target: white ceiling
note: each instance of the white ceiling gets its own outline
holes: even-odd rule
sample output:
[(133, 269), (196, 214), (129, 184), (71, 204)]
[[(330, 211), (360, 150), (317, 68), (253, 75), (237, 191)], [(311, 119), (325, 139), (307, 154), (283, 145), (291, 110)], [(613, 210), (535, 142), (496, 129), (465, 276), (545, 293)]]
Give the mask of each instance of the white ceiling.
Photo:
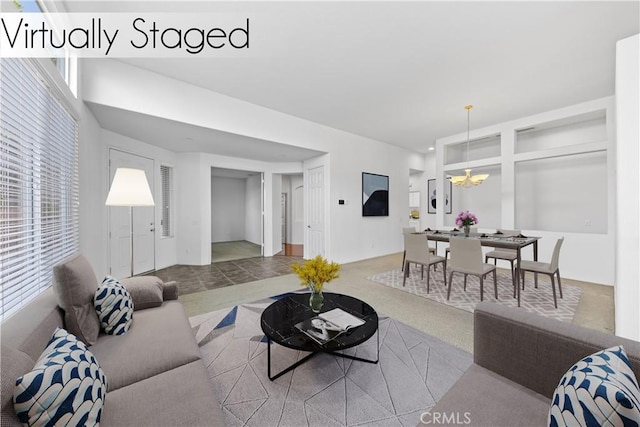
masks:
[(198, 152), (218, 154), (223, 156), (236, 157), (269, 162), (291, 162), (300, 161), (320, 155), (322, 152), (234, 134), (217, 130), (193, 125), (103, 105), (87, 102), (89, 107), (103, 128), (175, 152)]
[[(69, 11), (122, 12), (141, 11), (230, 12), (251, 18), (252, 52), (248, 58), (129, 59), (125, 62), (214, 91), (315, 122), (425, 153), (434, 139), (466, 131), (466, 104), (475, 104), (471, 114), (471, 128), (477, 128), (614, 94), (615, 41), (640, 32), (639, 1), (613, 2), (609, 1), (461, 2), (410, 1), (296, 2), (72, 2), (67, 3)], [(137, 117), (128, 120), (115, 109), (91, 105), (102, 127), (160, 145), (165, 136), (187, 131), (175, 122), (160, 125), (157, 118)], [(231, 145), (221, 137), (214, 150), (230, 150), (229, 144), (238, 149), (246, 142), (236, 136)], [(248, 157), (263, 140), (246, 140), (249, 146), (241, 157)], [(200, 142), (208, 152), (216, 140), (214, 132), (209, 141)], [(299, 156), (314, 154), (298, 152)]]

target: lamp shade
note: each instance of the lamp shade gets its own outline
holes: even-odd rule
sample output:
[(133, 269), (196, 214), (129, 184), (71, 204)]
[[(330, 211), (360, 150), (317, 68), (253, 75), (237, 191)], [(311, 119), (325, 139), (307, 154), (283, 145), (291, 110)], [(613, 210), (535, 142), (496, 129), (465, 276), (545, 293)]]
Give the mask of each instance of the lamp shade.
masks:
[(108, 196), (105, 203), (108, 206), (153, 206), (155, 205), (144, 170), (125, 168), (117, 168), (112, 182)]

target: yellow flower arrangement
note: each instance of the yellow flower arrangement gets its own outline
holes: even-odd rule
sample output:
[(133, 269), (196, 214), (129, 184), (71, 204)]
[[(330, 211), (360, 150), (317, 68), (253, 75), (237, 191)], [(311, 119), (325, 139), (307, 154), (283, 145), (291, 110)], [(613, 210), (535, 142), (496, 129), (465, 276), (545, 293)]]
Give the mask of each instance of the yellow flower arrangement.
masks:
[(292, 270), (297, 274), (301, 281), (301, 285), (309, 287), (313, 291), (318, 292), (322, 291), (324, 284), (329, 282), (334, 279), (339, 277), (338, 272), (340, 268), (339, 264), (334, 262), (330, 262), (319, 255), (303, 263), (296, 263), (291, 266)]

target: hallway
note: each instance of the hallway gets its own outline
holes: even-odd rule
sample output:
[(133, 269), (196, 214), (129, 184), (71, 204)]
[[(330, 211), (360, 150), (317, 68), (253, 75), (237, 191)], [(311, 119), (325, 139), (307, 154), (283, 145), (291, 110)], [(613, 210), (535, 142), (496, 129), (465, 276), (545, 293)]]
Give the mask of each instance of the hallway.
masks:
[(164, 282), (174, 280), (178, 282), (180, 296), (234, 285), (268, 278), (291, 274), (291, 264), (302, 261), (302, 257), (282, 256), (258, 257), (218, 262), (203, 266), (177, 265), (147, 273), (146, 275), (159, 276)]

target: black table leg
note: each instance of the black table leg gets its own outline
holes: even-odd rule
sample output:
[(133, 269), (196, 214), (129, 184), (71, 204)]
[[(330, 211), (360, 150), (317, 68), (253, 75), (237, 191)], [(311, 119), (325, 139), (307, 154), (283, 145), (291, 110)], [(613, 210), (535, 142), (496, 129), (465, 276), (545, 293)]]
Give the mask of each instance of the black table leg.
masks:
[(517, 279), (516, 277), (517, 297), (517, 306), (520, 307), (521, 299), (521, 276), (520, 272), (521, 258), (521, 249), (519, 246), (517, 249), (517, 264), (516, 273)]
[[(538, 244), (537, 239), (533, 244), (533, 255), (534, 261), (538, 261)], [(537, 288), (538, 286), (538, 273), (536, 272), (534, 272), (534, 287)]]
[[(268, 378), (273, 381), (288, 372), (289, 372), (302, 364), (320, 352), (313, 352), (304, 357), (275, 375), (271, 376), (271, 339), (267, 336), (267, 368)], [(376, 330), (377, 341), (376, 345), (377, 355), (376, 360), (371, 360), (336, 352), (327, 352), (325, 353), (337, 356), (353, 360), (375, 364), (379, 363), (379, 329)]]
[(272, 381), (276, 379), (299, 366), (306, 361), (317, 354), (317, 351), (309, 354), (303, 358), (299, 360), (290, 366), (273, 376), (271, 374), (271, 339), (267, 337), (267, 355), (268, 359), (267, 364), (268, 378)]
[(379, 363), (379, 329), (376, 330), (377, 342), (376, 348), (377, 350), (377, 355), (376, 360), (374, 360), (366, 359), (355, 356), (348, 355), (343, 353), (333, 352), (327, 352), (327, 354), (331, 354), (337, 356), (353, 360), (370, 363), (375, 364)]

